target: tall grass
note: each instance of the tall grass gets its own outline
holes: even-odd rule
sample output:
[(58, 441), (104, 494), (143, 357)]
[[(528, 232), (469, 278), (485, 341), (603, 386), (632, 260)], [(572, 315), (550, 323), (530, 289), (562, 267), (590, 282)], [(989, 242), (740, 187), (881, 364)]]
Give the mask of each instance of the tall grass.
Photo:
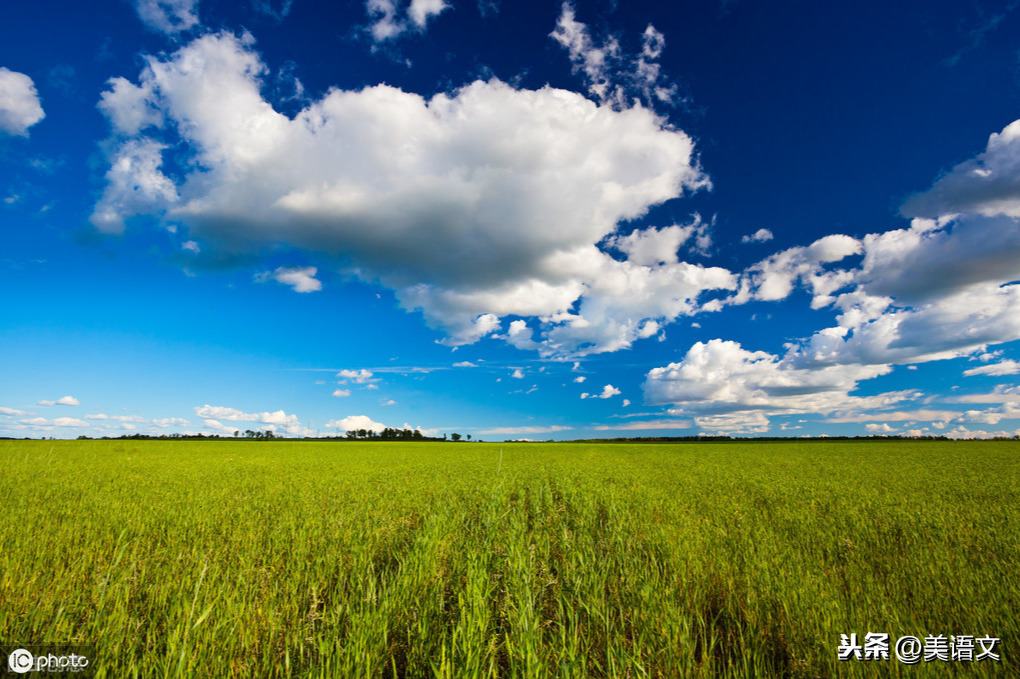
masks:
[[(100, 677), (837, 677), (1018, 676), (1020, 666), (1020, 445), (1010, 442), (840, 442), (665, 445), (18, 441), (0, 443), (0, 640), (18, 644), (75, 642), (95, 645)], [(1001, 663), (959, 663), (837, 662), (839, 635), (853, 633), (993, 635), (1001, 638)]]

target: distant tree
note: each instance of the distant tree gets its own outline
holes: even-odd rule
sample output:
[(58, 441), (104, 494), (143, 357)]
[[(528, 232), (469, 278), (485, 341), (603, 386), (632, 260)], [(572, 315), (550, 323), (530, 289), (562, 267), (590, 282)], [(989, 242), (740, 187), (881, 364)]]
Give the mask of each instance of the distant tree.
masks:
[(239, 431), (235, 430), (234, 433), (234, 437), (238, 437), (239, 435)]
[(458, 433), (452, 433), (451, 436), (451, 440), (455, 442), (460, 441), (461, 437), (462, 438), (460, 434)]
[(472, 437), (469, 433), (466, 437), (467, 441), (471, 441)]

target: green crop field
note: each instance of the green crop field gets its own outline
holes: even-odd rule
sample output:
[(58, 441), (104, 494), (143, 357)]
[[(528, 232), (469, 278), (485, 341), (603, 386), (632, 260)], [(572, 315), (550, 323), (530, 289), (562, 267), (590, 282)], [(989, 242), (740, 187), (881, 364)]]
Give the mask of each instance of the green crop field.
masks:
[[(0, 443), (0, 643), (80, 643), (94, 646), (97, 677), (838, 677), (1019, 676), (1020, 664), (1020, 442), (763, 442), (673, 445), (583, 444), (438, 444), (315, 442), (4, 441)], [(892, 645), (903, 635), (998, 636), (1000, 661), (898, 663)], [(890, 661), (836, 660), (840, 634), (890, 633)]]

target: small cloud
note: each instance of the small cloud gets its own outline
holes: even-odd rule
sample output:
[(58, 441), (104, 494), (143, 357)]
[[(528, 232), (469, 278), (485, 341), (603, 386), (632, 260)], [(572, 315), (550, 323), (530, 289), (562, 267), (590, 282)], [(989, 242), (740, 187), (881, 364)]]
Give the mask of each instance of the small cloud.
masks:
[(170, 35), (188, 30), (198, 23), (197, 8), (198, 0), (136, 0), (136, 10), (143, 23), (153, 30)]
[(994, 364), (990, 364), (963, 371), (963, 376), (974, 376), (978, 375), (1001, 376), (1020, 374), (1020, 362), (1006, 359)]
[(623, 407), (628, 407), (631, 403), (629, 399), (623, 399), (622, 404)]
[(511, 375), (512, 378), (521, 379), (523, 379), (524, 375), (524, 373), (518, 368), (516, 369), (515, 369)]
[(188, 240), (181, 245), (183, 250), (192, 252), (196, 254), (202, 252), (197, 242), (192, 240)]
[(20, 420), (21, 423), (37, 426), (79, 427), (87, 427), (88, 423), (80, 419), (65, 417), (60, 417), (50, 420), (40, 417)]
[(27, 412), (16, 409), (5, 407), (0, 407), (0, 414), (18, 416), (27, 414)]
[(574, 382), (578, 383), (582, 383), (586, 380), (586, 376), (579, 376), (574, 379)]
[(172, 426), (177, 426), (181, 427), (190, 426), (190, 422), (184, 418), (176, 417), (153, 419), (152, 424), (161, 428), (166, 428)]
[(348, 397), (351, 395), (351, 391), (348, 389), (336, 389), (332, 394), (332, 396), (340, 398), (344, 397)]
[(402, 16), (399, 0), (366, 0), (365, 5), (366, 11), (373, 22), (367, 29), (374, 42), (379, 43), (396, 39), (405, 33), (411, 31), (423, 32), (430, 20), (449, 7), (444, 0), (412, 0), (406, 9), (406, 16)]
[(380, 400), (380, 405), (383, 406), (391, 406), (398, 405), (398, 403), (394, 400), (390, 399)]
[(462, 361), (453, 364), (453, 367), (465, 368), (470, 367), (476, 367), (476, 364), (469, 361)]
[(322, 283), (315, 278), (317, 267), (281, 267), (272, 272), (263, 272), (255, 275), (256, 282), (264, 282), (271, 279), (283, 284), (291, 286), (295, 292), (304, 293), (322, 290)]
[(754, 233), (742, 236), (741, 243), (757, 243), (766, 242), (772, 240), (774, 237), (771, 231), (765, 228), (761, 228)]
[(368, 384), (379, 381), (375, 378), (373, 372), (367, 369), (353, 370), (345, 369), (337, 372), (336, 377), (340, 379), (340, 384), (345, 384), (348, 382), (352, 382), (356, 384)]
[(38, 401), (38, 405), (45, 406), (63, 405), (68, 406), (75, 406), (79, 405), (79, 401), (74, 397), (69, 395), (60, 398), (55, 401), (49, 400), (42, 400)]
[(332, 420), (326, 423), (325, 428), (338, 429), (345, 431), (354, 431), (362, 429), (380, 432), (386, 428), (384, 424), (374, 421), (366, 415), (353, 415), (338, 419)]
[(581, 397), (582, 399), (589, 398), (594, 398), (607, 399), (615, 395), (619, 395), (621, 391), (610, 384), (604, 385), (603, 391), (599, 394), (594, 394), (582, 393)]

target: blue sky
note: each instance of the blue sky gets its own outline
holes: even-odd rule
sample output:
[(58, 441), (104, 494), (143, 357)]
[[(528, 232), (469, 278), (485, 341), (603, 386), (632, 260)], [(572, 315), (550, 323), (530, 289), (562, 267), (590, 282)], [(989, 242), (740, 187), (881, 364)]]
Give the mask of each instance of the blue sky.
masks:
[(389, 426), (497, 440), (662, 435), (942, 435), (965, 438), (1020, 434), (1020, 11), (1013, 2), (789, 3), (708, 0), (683, 4), (595, 2), (216, 0), (122, 0), (99, 5), (8, 3), (0, 12), (0, 259), (0, 435), (58, 437), (267, 429), (292, 437)]

